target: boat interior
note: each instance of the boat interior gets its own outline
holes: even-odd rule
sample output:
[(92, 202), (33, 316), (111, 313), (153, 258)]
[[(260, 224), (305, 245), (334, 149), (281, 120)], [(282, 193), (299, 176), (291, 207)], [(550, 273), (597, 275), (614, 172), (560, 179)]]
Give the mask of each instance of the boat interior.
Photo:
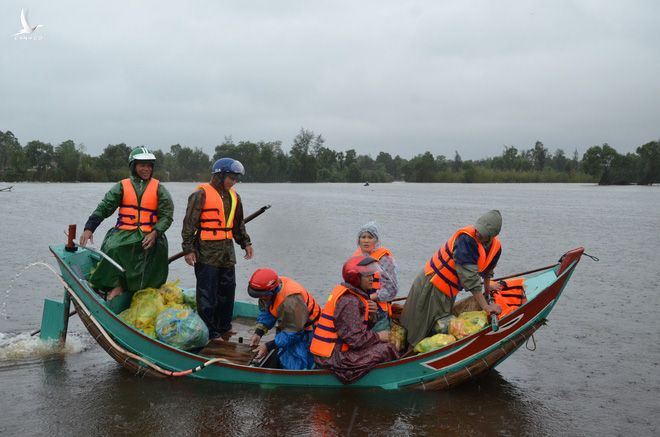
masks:
[[(254, 362), (254, 353), (249, 345), (258, 311), (256, 304), (235, 302), (233, 329), (237, 333), (228, 341), (213, 341), (201, 350), (190, 351), (205, 358), (222, 358), (237, 364), (264, 367), (271, 367), (275, 357), (271, 354), (260, 362)], [(528, 300), (532, 299), (556, 280), (558, 266), (534, 274), (525, 276), (525, 290)], [(96, 290), (87, 284), (90, 290), (94, 291), (99, 302), (111, 310), (117, 315), (130, 306), (132, 293), (124, 293), (109, 301), (105, 301), (103, 293)], [(71, 265), (75, 272), (80, 278), (87, 279), (93, 266), (101, 259), (97, 254), (86, 251), (79, 251), (87, 253), (87, 261), (79, 262)], [(467, 311), (479, 310), (478, 302), (470, 296), (455, 303), (453, 310), (454, 315)], [(393, 308), (393, 319), (397, 321), (404, 305), (394, 303)], [(274, 329), (262, 338), (262, 343), (274, 339)], [(402, 358), (414, 354), (411, 348), (403, 352)]]

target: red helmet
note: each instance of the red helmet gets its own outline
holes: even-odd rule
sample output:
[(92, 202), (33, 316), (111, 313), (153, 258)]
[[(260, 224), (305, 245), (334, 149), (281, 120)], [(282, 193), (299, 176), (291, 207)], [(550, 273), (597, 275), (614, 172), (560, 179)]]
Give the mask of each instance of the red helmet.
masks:
[(255, 271), (249, 281), (247, 290), (249, 295), (254, 298), (258, 298), (266, 296), (273, 293), (280, 283), (278, 275), (273, 269), (261, 268)]
[(381, 269), (375, 259), (367, 256), (360, 255), (349, 258), (344, 264), (342, 270), (343, 281), (357, 288), (360, 288), (360, 276), (372, 275)]

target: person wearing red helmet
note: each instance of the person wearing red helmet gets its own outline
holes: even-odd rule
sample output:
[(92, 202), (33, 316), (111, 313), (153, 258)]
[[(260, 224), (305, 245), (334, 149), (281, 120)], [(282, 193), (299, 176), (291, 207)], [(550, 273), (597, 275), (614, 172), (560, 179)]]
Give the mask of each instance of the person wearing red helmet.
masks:
[(374, 258), (363, 256), (353, 256), (344, 263), (342, 270), (343, 282), (333, 289), (324, 307), (314, 332), (310, 349), (318, 366), (332, 371), (343, 384), (353, 383), (365, 375), (372, 368), (379, 363), (397, 359), (398, 355), (395, 349), (389, 342), (389, 331), (374, 332), (370, 328), (370, 312), (376, 311), (376, 304), (368, 298), (373, 286), (374, 274), (382, 269)]
[[(257, 354), (254, 360), (262, 360), (270, 350), (277, 349), (278, 367), (291, 370), (300, 370), (313, 368), (314, 360), (309, 350), (314, 327), (320, 316), (321, 309), (314, 299), (301, 284), (285, 276), (280, 276), (272, 269), (262, 268), (256, 270), (250, 278), (247, 290), (251, 297), (258, 298), (260, 311), (250, 345), (254, 347)], [(274, 340), (260, 344), (261, 337), (277, 324), (276, 333)]]
[(233, 311), (236, 284), (235, 273), (236, 256), (234, 248), (234, 240), (245, 252), (245, 259), (250, 260), (253, 255), (252, 243), (243, 223), (243, 207), (240, 197), (233, 187), (244, 173), (244, 167), (239, 161), (229, 158), (220, 158), (213, 164), (210, 183), (200, 184), (193, 194), (189, 196), (187, 208), (182, 227), (182, 249), (185, 254), (185, 261), (195, 268), (197, 309), (200, 316), (208, 328), (211, 341), (218, 339), (227, 340), (234, 334), (231, 322)]

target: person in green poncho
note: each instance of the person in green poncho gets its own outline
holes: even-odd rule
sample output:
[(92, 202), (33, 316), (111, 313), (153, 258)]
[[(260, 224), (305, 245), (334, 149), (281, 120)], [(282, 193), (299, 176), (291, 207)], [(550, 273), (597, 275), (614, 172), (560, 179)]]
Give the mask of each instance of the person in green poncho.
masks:
[(165, 231), (172, 225), (174, 206), (170, 194), (158, 180), (153, 178), (154, 165), (156, 158), (146, 147), (138, 147), (129, 154), (129, 165), (131, 176), (119, 182), (108, 191), (88, 220), (80, 239), (80, 246), (85, 246), (88, 242), (93, 242), (93, 233), (103, 220), (109, 217), (119, 208), (117, 224), (107, 232), (100, 250), (121, 265), (127, 271), (123, 273), (103, 258), (88, 280), (94, 287), (107, 292), (107, 300), (111, 300), (125, 290), (134, 291), (149, 287), (158, 288), (168, 279), (168, 245)]

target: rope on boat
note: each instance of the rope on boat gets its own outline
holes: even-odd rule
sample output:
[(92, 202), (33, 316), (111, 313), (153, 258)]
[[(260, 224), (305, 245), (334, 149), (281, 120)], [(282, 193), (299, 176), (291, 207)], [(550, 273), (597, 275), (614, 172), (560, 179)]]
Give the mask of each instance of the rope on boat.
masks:
[(85, 314), (97, 328), (102, 336), (110, 343), (112, 347), (119, 351), (119, 352), (144, 364), (155, 371), (164, 375), (175, 377), (188, 375), (194, 373), (203, 369), (209, 365), (218, 362), (225, 362), (230, 363), (230, 361), (220, 357), (209, 360), (202, 364), (194, 368), (176, 372), (164, 369), (156, 364), (148, 360), (125, 349), (114, 341), (93, 316), (83, 302), (59, 274), (55, 274), (63, 285), (65, 289), (76, 302)]
[(599, 258), (595, 256), (588, 254), (585, 252), (583, 252), (583, 255), (591, 259), (596, 262), (600, 261), (599, 260)]
[(176, 372), (171, 372), (171, 376), (175, 376), (175, 377), (188, 375), (199, 371), (212, 364), (216, 362), (229, 362), (229, 361), (223, 358), (217, 357), (219, 358), (214, 358), (192, 369)]
[[(525, 345), (526, 349), (530, 351), (535, 351), (537, 347), (535, 339), (534, 334), (533, 334), (528, 337), (526, 342)], [(530, 340), (531, 340), (533, 344), (533, 348), (530, 348), (529, 346)]]

